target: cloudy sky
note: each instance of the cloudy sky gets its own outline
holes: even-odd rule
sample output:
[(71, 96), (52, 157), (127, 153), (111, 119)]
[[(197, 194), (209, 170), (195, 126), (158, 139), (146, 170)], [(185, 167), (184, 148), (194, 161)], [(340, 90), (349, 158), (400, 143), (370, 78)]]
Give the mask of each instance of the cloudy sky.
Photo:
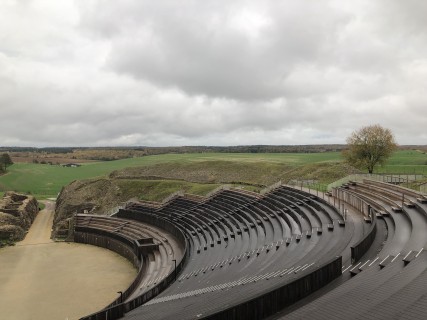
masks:
[(101, 146), (136, 145), (161, 146), (184, 145), (309, 144), (343, 143), (351, 131), (366, 125), (378, 123), (392, 130), (399, 144), (427, 144), (427, 2), (420, 0), (362, 0), (358, 1), (296, 0), (271, 1), (213, 0), (0, 0), (0, 146)]

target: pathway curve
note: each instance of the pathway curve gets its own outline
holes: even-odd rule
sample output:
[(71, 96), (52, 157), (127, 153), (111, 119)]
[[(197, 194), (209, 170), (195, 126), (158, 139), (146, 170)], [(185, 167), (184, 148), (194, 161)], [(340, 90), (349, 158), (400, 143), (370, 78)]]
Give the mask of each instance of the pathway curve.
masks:
[(72, 320), (99, 310), (107, 305), (117, 297), (117, 291), (124, 291), (136, 276), (136, 271), (130, 263), (120, 256), (108, 250), (92, 246), (72, 243), (56, 243), (51, 240), (50, 236), (54, 212), (54, 203), (47, 201), (45, 209), (39, 212), (25, 239), (14, 246), (0, 249), (0, 318), (11, 320)]

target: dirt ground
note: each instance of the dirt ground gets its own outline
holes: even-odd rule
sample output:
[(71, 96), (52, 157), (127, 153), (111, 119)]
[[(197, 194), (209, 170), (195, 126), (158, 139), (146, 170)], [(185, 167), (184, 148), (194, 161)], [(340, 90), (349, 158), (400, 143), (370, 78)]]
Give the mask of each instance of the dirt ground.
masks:
[(87, 245), (71, 243), (56, 243), (50, 240), (50, 235), (53, 219), (53, 202), (47, 202), (44, 210), (39, 213), (25, 239), (12, 247), (5, 248), (0, 250), (0, 319), (15, 320), (72, 320), (99, 310), (109, 304), (118, 296), (117, 291), (125, 291), (136, 275), (136, 270), (127, 260), (109, 250)]

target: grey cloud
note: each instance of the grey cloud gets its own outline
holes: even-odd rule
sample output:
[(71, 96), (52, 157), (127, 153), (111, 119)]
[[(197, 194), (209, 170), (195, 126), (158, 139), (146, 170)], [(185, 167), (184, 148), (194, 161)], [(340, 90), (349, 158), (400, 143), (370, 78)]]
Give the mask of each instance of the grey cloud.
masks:
[(333, 36), (342, 19), (335, 19), (333, 12), (317, 17), (322, 5), (306, 6), (300, 1), (288, 1), (289, 6), (267, 6), (260, 11), (259, 5), (250, 5), (243, 1), (231, 5), (227, 2), (220, 2), (210, 10), (206, 10), (205, 6), (209, 1), (199, 5), (192, 1), (181, 2), (179, 6), (169, 3), (153, 8), (150, 2), (134, 1), (130, 7), (123, 24), (130, 27), (124, 32), (124, 26), (116, 28), (121, 30), (113, 40), (114, 45), (106, 65), (113, 70), (147, 80), (166, 87), (176, 87), (192, 95), (205, 94), (209, 96), (248, 100), (257, 99), (272, 99), (282, 96), (287, 89), (283, 81), (299, 63), (316, 60), (318, 54), (325, 54), (324, 41)]
[(155, 1), (139, 0), (107, 1), (103, 0), (54, 2), (33, 0), (28, 2), (8, 1), (0, 4), (0, 145), (196, 145), (344, 143), (347, 135), (356, 128), (373, 123), (379, 123), (393, 130), (399, 143), (425, 143), (424, 127), (427, 121), (425, 89), (427, 77), (425, 5), (418, 1), (359, 1), (355, 2), (294, 0), (279, 2), (231, 1)]

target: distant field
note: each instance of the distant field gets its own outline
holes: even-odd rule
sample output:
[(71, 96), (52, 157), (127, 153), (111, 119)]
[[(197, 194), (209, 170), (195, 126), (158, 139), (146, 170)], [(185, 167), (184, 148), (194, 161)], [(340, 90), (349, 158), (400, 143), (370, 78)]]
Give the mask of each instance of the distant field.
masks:
[(385, 166), (376, 168), (375, 173), (385, 173), (408, 174), (422, 174), (427, 175), (427, 154), (419, 151), (413, 150), (405, 150), (396, 152), (389, 160)]
[(49, 197), (55, 197), (61, 188), (74, 180), (78, 180), (105, 176), (115, 170), (119, 170), (128, 167), (151, 166), (163, 163), (185, 163), (201, 161), (216, 161), (223, 160), (237, 162), (284, 162), (296, 165), (310, 163), (329, 161), (339, 161), (340, 157), (340, 153), (333, 153), (303, 154), (226, 154), (222, 153), (178, 154), (171, 154), (150, 156), (113, 161), (84, 163), (81, 167), (75, 168), (70, 168), (53, 165), (49, 165), (24, 163), (17, 163), (8, 168), (8, 173), (0, 177), (0, 191), (11, 190)]
[[(24, 163), (17, 163), (8, 168), (8, 173), (0, 177), (0, 191), (11, 190), (32, 194), (42, 197), (55, 197), (62, 187), (75, 180), (106, 176), (113, 171), (129, 167), (152, 166), (163, 164), (175, 164), (179, 165), (196, 164), (202, 162), (204, 166), (209, 166), (209, 162), (212, 161), (212, 167), (217, 166), (219, 162), (245, 163), (250, 164), (251, 168), (256, 168), (257, 162), (264, 170), (262, 174), (266, 174), (265, 168), (282, 166), (287, 168), (292, 167), (298, 168), (305, 165), (309, 168), (315, 164), (335, 163), (342, 161), (341, 154), (337, 152), (328, 152), (324, 153), (270, 153), (258, 153), (254, 154), (236, 153), (208, 153), (186, 154), (170, 154), (149, 156), (114, 161), (85, 163), (79, 168), (65, 168), (60, 166)], [(384, 168), (379, 168), (377, 172), (414, 173), (422, 173), (427, 174), (427, 155), (416, 151), (406, 150), (397, 152)], [(315, 169), (297, 171), (293, 174), (308, 175)]]

